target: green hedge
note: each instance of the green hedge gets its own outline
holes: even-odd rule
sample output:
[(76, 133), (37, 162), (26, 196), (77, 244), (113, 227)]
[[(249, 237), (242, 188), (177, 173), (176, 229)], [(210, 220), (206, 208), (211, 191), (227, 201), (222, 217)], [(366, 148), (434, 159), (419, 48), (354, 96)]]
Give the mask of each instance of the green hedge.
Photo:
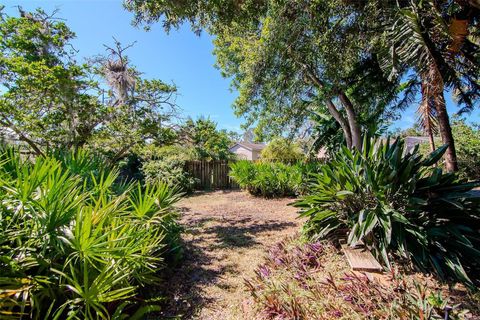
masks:
[(146, 182), (149, 183), (165, 183), (171, 187), (180, 189), (181, 191), (189, 193), (193, 191), (196, 180), (189, 173), (185, 171), (185, 165), (186, 161), (195, 159), (195, 153), (193, 149), (180, 146), (175, 146), (153, 147), (145, 148), (140, 152), (141, 162), (141, 171)]
[(253, 195), (259, 196), (270, 197), (295, 196), (295, 195), (304, 194), (308, 191), (308, 182), (310, 174), (319, 170), (320, 165), (316, 163), (300, 163), (289, 165), (278, 162), (254, 162), (246, 160), (242, 160), (231, 164), (231, 168), (230, 175), (241, 188), (246, 190)]

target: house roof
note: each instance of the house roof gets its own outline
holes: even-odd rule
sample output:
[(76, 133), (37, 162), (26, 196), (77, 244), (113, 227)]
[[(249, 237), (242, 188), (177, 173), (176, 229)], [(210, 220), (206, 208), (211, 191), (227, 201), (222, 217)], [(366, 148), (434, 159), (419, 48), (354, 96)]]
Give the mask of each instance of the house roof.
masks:
[(429, 138), (428, 137), (416, 136), (408, 136), (406, 137), (405, 138), (405, 142), (407, 150), (411, 150), (412, 149), (418, 144), (429, 142)]
[(265, 148), (266, 144), (256, 143), (240, 142), (236, 142), (230, 149), (231, 149), (238, 145), (243, 147), (251, 151), (260, 151)]

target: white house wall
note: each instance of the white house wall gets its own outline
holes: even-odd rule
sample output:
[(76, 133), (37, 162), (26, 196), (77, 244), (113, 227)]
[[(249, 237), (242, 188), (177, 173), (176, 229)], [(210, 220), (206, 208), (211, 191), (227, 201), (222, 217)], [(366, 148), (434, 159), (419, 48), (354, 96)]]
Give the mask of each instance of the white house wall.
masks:
[(236, 154), (238, 154), (237, 155), (239, 159), (250, 160), (256, 160), (254, 159), (253, 158), (252, 151), (249, 150), (239, 145), (236, 145), (230, 149), (230, 151)]
[(261, 157), (260, 156), (261, 151), (257, 151), (255, 150), (253, 151), (252, 152), (252, 159), (250, 160), (257, 160)]

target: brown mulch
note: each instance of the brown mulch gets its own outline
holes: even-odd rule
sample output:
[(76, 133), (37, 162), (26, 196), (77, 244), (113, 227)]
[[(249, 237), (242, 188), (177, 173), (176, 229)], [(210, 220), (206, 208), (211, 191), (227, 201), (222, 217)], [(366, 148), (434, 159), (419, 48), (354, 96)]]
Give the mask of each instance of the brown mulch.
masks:
[(244, 279), (251, 277), (256, 266), (262, 261), (267, 247), (297, 232), (301, 224), (297, 218), (296, 209), (288, 205), (294, 199), (267, 199), (257, 198), (241, 191), (216, 191), (207, 193), (197, 193), (182, 200), (177, 206), (182, 213), (181, 223), (186, 229), (182, 237), (185, 245), (185, 257), (175, 272), (166, 280), (165, 287), (169, 293), (166, 300), (171, 302), (162, 311), (162, 317), (180, 319), (212, 319), (216, 320), (253, 319), (252, 301), (245, 289)]

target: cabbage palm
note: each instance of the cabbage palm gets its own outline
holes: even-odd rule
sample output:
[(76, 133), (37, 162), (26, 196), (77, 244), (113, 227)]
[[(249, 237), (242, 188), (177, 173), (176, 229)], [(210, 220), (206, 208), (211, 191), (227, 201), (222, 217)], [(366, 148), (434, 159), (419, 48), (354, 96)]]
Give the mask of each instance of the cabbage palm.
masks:
[[(394, 20), (389, 37), (392, 50), (393, 74), (397, 73), (397, 67), (401, 66), (407, 70), (411, 68), (421, 77), (424, 95), (420, 109), (421, 122), (427, 124), (426, 128), (432, 125), (433, 110), (438, 120), (438, 126), (443, 142), (449, 146), (446, 153), (446, 167), (450, 172), (458, 169), (454, 140), (446, 107), (444, 94), (445, 88), (452, 88), (457, 95), (459, 103), (464, 104), (464, 111), (473, 108), (475, 99), (478, 99), (480, 88), (478, 84), (479, 68), (472, 53), (479, 46), (466, 37), (465, 23), (459, 23), (455, 15), (451, 15), (446, 19), (448, 10), (462, 10), (461, 6), (443, 1), (421, 1), (409, 0), (406, 5), (400, 5), (394, 11)], [(471, 17), (472, 24), (476, 22), (475, 17)], [(427, 101), (431, 101), (432, 107), (428, 106)]]

